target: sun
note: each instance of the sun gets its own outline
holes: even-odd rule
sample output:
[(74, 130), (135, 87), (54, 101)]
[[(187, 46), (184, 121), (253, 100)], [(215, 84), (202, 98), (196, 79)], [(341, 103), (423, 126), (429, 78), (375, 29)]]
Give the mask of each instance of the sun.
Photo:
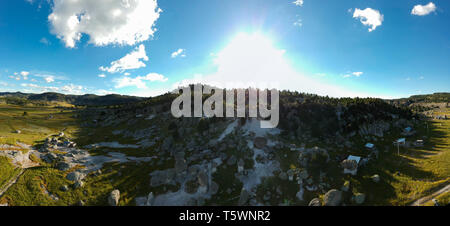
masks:
[(279, 49), (274, 46), (272, 40), (266, 36), (259, 33), (239, 33), (229, 42), (227, 46), (218, 53), (214, 61), (217, 68), (216, 78), (223, 81), (234, 82), (239, 82), (272, 83), (276, 81), (276, 76), (281, 73), (285, 73), (291, 69), (284, 58), (285, 50)]

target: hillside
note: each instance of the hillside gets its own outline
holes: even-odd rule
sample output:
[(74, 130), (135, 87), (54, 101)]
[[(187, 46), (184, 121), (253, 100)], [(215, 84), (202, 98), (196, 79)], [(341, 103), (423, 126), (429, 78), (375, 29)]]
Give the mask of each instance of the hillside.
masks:
[(146, 99), (144, 98), (113, 94), (102, 96), (95, 95), (91, 94), (81, 95), (68, 95), (57, 93), (51, 93), (53, 92), (38, 94), (29, 94), (17, 92), (15, 93), (3, 92), (5, 93), (0, 93), (0, 98), (3, 97), (8, 101), (12, 103), (21, 103), (23, 104), (27, 102), (34, 103), (38, 103), (57, 102), (70, 104), (78, 106), (95, 106), (118, 105), (125, 104), (140, 101)]
[[(0, 155), (10, 159), (3, 181), (18, 179), (0, 198), (0, 204), (17, 205), (272, 205), (408, 205), (422, 197), (429, 196), (450, 183), (450, 136), (449, 121), (444, 119), (431, 120), (405, 106), (399, 106), (384, 100), (371, 98), (332, 98), (294, 92), (282, 91), (280, 95), (280, 123), (278, 128), (261, 130), (258, 118), (175, 118), (171, 115), (170, 106), (176, 95), (168, 94), (120, 106), (94, 106), (85, 108), (57, 110), (50, 107), (0, 105)], [(448, 194), (439, 194), (439, 204), (448, 204)], [(61, 100), (59, 95), (46, 95), (46, 101)], [(400, 138), (405, 138), (405, 142), (398, 146), (392, 143)], [(18, 178), (13, 177), (20, 168), (25, 170)], [(450, 114), (447, 110), (438, 114)], [(120, 191), (119, 197), (113, 190)]]

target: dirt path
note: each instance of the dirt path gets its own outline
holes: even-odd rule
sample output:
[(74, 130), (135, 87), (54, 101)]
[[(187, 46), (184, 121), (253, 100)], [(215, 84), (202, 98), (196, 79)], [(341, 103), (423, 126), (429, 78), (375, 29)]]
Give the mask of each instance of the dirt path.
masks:
[(450, 191), (450, 184), (447, 184), (445, 187), (439, 190), (432, 194), (419, 199), (412, 203), (411, 206), (420, 206), (431, 200), (435, 197)]
[(19, 178), (24, 172), (25, 171), (24, 169), (20, 169), (20, 172), (7, 183), (6, 184), (3, 188), (0, 188), (0, 197), (2, 197), (5, 192), (13, 185), (16, 183)]

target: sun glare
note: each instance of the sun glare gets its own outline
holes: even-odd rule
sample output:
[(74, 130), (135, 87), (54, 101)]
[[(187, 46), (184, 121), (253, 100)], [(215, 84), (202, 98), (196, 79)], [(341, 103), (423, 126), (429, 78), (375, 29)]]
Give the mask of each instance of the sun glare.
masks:
[(277, 74), (284, 72), (290, 69), (284, 58), (284, 50), (277, 49), (269, 38), (259, 33), (250, 34), (246, 33), (240, 33), (219, 53), (214, 61), (218, 68), (218, 73), (222, 78), (230, 81), (253, 82), (273, 83)]

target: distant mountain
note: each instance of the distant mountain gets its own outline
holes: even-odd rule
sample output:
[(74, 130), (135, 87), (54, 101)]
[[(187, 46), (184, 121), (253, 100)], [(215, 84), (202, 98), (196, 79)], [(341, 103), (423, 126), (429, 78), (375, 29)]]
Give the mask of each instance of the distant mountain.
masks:
[(80, 95), (68, 95), (57, 93), (51, 92), (39, 94), (30, 94), (18, 92), (0, 92), (0, 97), (14, 98), (19, 99), (35, 102), (63, 102), (79, 106), (83, 105), (88, 106), (96, 106), (115, 105), (131, 103), (141, 101), (146, 99), (146, 98), (131, 96), (112, 94), (104, 96), (100, 96), (92, 94)]
[(441, 92), (443, 93), (426, 94), (422, 95), (414, 95), (408, 98), (403, 98), (395, 100), (393, 101), (408, 102), (409, 104), (416, 103), (446, 103), (450, 102), (450, 93), (446, 92)]

